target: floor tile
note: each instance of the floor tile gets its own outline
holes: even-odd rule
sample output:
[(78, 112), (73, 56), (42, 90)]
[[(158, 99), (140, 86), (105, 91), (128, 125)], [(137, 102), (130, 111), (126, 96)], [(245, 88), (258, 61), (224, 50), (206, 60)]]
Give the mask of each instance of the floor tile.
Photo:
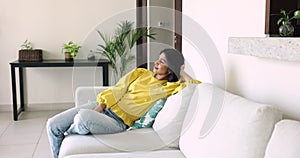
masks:
[(29, 121), (29, 120), (27, 121), (22, 121), (14, 122), (9, 125), (8, 126), (5, 132), (6, 133), (11, 134), (34, 133), (41, 133), (46, 123), (46, 121), (34, 120)]
[(50, 111), (28, 111), (21, 113), (21, 115), (19, 116), (19, 120), (32, 120), (30, 119), (38, 120), (36, 119), (43, 120), (47, 120), (47, 119), (49, 115), (49, 114), (53, 113)]
[(55, 111), (50, 111), (48, 117), (49, 118), (50, 118), (55, 115), (65, 110), (53, 110)]
[(0, 141), (0, 145), (8, 145), (29, 144), (37, 144), (41, 133), (8, 133), (6, 132), (1, 136)]
[(27, 111), (22, 113), (19, 117), (18, 121), (13, 121), (12, 112), (0, 112), (0, 157), (3, 158), (52, 158), (49, 144), (48, 137), (46, 131), (46, 123), (49, 118), (64, 110), (54, 110), (52, 111)]
[(48, 143), (39, 143), (36, 148), (36, 149), (33, 154), (33, 158), (52, 158), (51, 150)]
[(8, 127), (8, 125), (0, 125), (0, 138), (2, 136), (5, 131)]
[(7, 125), (11, 123), (12, 121), (12, 117), (13, 119), (12, 114), (11, 112), (0, 112), (0, 125)]
[(3, 158), (32, 158), (34, 151), (36, 147), (36, 144), (27, 144), (23, 145), (14, 145), (0, 146), (0, 150), (1, 156)]
[(45, 144), (49, 144), (48, 136), (46, 130), (46, 126), (43, 131), (39, 140), (39, 143)]

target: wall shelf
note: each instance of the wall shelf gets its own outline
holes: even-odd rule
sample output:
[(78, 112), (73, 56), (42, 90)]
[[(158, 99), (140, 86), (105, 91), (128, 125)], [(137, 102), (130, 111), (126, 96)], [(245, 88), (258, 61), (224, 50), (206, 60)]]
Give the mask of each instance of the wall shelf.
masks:
[(273, 38), (265, 37), (230, 37), (228, 43), (228, 53), (244, 55), (256, 56), (257, 57), (268, 58), (280, 60), (293, 61), (300, 61), (300, 38), (283, 38), (277, 37), (279, 38), (271, 37)]

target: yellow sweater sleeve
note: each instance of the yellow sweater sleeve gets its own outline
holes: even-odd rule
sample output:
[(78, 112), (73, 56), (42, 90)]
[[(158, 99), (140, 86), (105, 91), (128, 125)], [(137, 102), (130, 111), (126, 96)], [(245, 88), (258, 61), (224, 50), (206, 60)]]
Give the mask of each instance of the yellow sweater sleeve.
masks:
[(116, 85), (102, 92), (97, 95), (97, 102), (100, 103), (105, 104), (107, 109), (116, 104), (122, 97), (127, 91), (129, 85), (143, 73), (147, 69), (140, 68), (138, 68), (133, 70), (121, 78)]
[[(178, 86), (176, 87), (172, 93), (172, 95), (176, 94), (177, 93), (187, 86), (189, 84), (201, 84), (201, 81), (193, 79), (194, 80), (190, 80), (182, 83)], [(182, 80), (177, 81), (180, 83), (181, 81)]]

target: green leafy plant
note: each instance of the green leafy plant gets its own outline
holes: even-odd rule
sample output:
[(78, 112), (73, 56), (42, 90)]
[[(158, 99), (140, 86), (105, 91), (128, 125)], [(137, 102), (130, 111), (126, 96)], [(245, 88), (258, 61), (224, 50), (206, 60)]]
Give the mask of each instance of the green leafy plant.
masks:
[(299, 19), (300, 17), (300, 10), (297, 10), (293, 12), (293, 16), (291, 18), (290, 15), (292, 11), (287, 12), (286, 10), (281, 9), (280, 12), (281, 18), (278, 19), (277, 24), (278, 25), (279, 25), (283, 22), (287, 23), (288, 22), (289, 22), (294, 19)]
[(79, 49), (82, 47), (78, 45), (72, 41), (68, 41), (70, 42), (64, 44), (63, 47), (63, 52), (68, 53), (70, 53), (71, 57), (75, 57), (79, 51)]
[(109, 60), (110, 64), (114, 71), (115, 79), (117, 79), (122, 76), (125, 75), (127, 66), (132, 62), (134, 61), (135, 57), (134, 55), (130, 54), (130, 53), (132, 49), (136, 44), (139, 39), (143, 37), (148, 37), (152, 39), (155, 39), (155, 34), (152, 29), (153, 28), (133, 28), (134, 24), (133, 22), (125, 21), (121, 21), (115, 31), (113, 35), (108, 35), (97, 30), (97, 32), (100, 37), (103, 41), (105, 43), (101, 44), (98, 44), (95, 53), (99, 53), (99, 54), (104, 56)]
[(30, 41), (27, 39), (26, 39), (21, 46), (21, 50), (33, 50), (33, 48)]

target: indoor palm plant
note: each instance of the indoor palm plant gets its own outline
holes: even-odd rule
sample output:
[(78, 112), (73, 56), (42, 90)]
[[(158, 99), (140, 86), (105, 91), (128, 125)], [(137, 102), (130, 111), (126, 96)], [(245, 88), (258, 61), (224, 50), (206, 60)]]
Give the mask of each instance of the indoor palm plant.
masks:
[(80, 48), (82, 47), (80, 46), (74, 42), (73, 41), (69, 41), (69, 42), (64, 44), (63, 47), (63, 51), (65, 54), (65, 60), (72, 61), (75, 56), (76, 58), (77, 53), (78, 53)]
[(290, 10), (290, 12), (286, 12), (286, 10), (281, 9), (280, 12), (281, 18), (278, 19), (277, 24), (277, 25), (281, 25), (279, 27), (279, 35), (282, 36), (293, 36), (294, 32), (294, 28), (292, 24), (291, 25), (291, 20), (300, 18), (300, 10), (297, 10), (293, 12), (293, 16), (292, 17), (290, 16), (291, 12)]
[(133, 22), (125, 21), (121, 21), (118, 25), (112, 36), (103, 33), (98, 30), (97, 31), (98, 34), (103, 41), (105, 43), (98, 44), (95, 52), (98, 53), (108, 59), (112, 68), (114, 73), (114, 78), (116, 82), (121, 76), (122, 76), (126, 74), (126, 69), (130, 63), (134, 61), (135, 57), (131, 52), (132, 49), (136, 44), (139, 39), (143, 37), (148, 37), (152, 39), (154, 39), (155, 33), (154, 34), (151, 28), (134, 28), (134, 24)]

